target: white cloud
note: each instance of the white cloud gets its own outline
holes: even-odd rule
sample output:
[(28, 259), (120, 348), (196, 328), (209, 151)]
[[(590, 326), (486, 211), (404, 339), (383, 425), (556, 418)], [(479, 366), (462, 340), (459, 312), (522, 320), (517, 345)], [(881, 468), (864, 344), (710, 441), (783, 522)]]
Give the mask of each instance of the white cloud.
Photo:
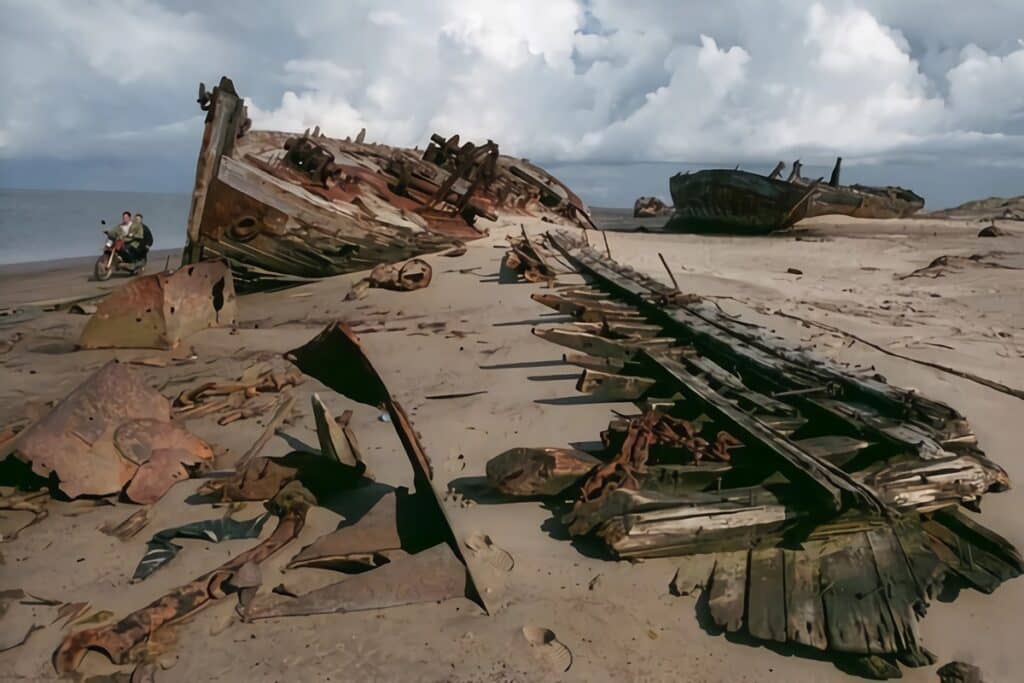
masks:
[(20, 67), (0, 70), (0, 87), (14, 95), (0, 102), (0, 153), (9, 156), (55, 153), (87, 156), (116, 140), (149, 154), (177, 135), (190, 154), (199, 132), (180, 122), (194, 120), (194, 84), (228, 73), (246, 97), (256, 126), (296, 130), (316, 126), (342, 138), (366, 127), (371, 140), (422, 146), (433, 131), (499, 141), (505, 151), (542, 160), (682, 160), (736, 162), (802, 155), (823, 160), (838, 152), (851, 159), (915, 158), (954, 153), (966, 163), (1005, 164), (1024, 155), (1024, 50), (1018, 42), (1024, 21), (1024, 3), (992, 4), (987, 10), (957, 2), (863, 0), (689, 3), (676, 1), (554, 0), (441, 0), (437, 3), (316, 0), (297, 9), (283, 0), (261, 4), (259, 13), (220, 3), (183, 11), (168, 0), (97, 0), (91, 3), (11, 0), (0, 11), (0, 61)]

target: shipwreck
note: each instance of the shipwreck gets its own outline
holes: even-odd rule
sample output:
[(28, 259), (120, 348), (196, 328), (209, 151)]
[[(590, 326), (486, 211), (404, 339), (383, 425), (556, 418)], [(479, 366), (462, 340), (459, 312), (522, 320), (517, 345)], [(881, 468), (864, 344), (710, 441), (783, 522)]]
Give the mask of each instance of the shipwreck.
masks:
[(231, 80), (225, 77), (209, 92), (201, 83), (198, 101), (206, 116), (188, 222), (183, 265), (211, 257), (224, 258), (230, 265), (240, 290), (259, 285), (300, 281), (366, 269), (483, 236), (479, 220), (493, 221), (502, 216), (528, 215), (563, 225), (593, 227), (587, 207), (568, 187), (531, 162), (501, 154), (495, 141), (477, 144), (434, 134), (424, 151), (366, 142), (364, 130), (353, 139), (326, 138), (317, 128), (302, 134), (252, 130), (243, 99), (238, 95)]
[(907, 218), (924, 207), (924, 199), (910, 190), (894, 186), (840, 185), (841, 157), (836, 161), (828, 183), (822, 177), (812, 181), (801, 176), (801, 162), (796, 160), (786, 180), (780, 177), (786, 165), (780, 161), (769, 175), (763, 175), (737, 169), (714, 169), (674, 175), (669, 182), (675, 210), (665, 227), (687, 232), (711, 233), (762, 234), (789, 228), (801, 219), (824, 215), (846, 215), (861, 218)]
[[(612, 559), (682, 558), (670, 588), (673, 595), (701, 595), (714, 632), (740, 632), (755, 641), (782, 644), (808, 656), (823, 652), (864, 677), (900, 678), (899, 664), (916, 667), (934, 664), (937, 657), (924, 646), (918, 627), (931, 601), (944, 589), (969, 587), (987, 593), (1024, 572), (1024, 560), (1013, 544), (979, 522), (980, 500), (1010, 488), (1008, 472), (984, 454), (966, 418), (951, 406), (889, 383), (879, 374), (859, 372), (721, 311), (714, 303), (663, 284), (619, 262), (565, 230), (541, 238), (511, 237), (511, 254), (529, 266), (519, 273), (526, 280), (549, 282), (549, 289), (531, 294), (536, 302), (570, 317), (570, 322), (535, 328), (533, 334), (570, 350), (561, 360), (582, 369), (575, 389), (595, 401), (633, 402), (636, 412), (618, 412), (601, 436), (601, 448), (517, 447), (493, 457), (485, 468), (490, 487), (507, 498), (541, 498), (570, 536)], [(970, 380), (1019, 398), (1018, 391), (973, 375)], [(555, 277), (537, 277), (560, 267)]]

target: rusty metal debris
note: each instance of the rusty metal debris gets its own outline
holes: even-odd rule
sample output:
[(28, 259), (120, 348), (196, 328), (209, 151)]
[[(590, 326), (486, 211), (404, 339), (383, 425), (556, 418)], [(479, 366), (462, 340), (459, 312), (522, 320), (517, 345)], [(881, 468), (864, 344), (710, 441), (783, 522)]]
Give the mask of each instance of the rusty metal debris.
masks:
[(374, 267), (367, 277), (355, 283), (346, 298), (348, 300), (363, 298), (367, 290), (371, 288), (381, 288), (396, 291), (411, 291), (427, 287), (430, 283), (432, 278), (432, 269), (429, 263), (418, 257), (401, 264), (380, 264)]
[(224, 413), (217, 421), (222, 425), (263, 414), (275, 406), (276, 398), (267, 395), (277, 394), (304, 381), (302, 374), (291, 368), (280, 370), (265, 364), (257, 364), (247, 369), (237, 380), (220, 380), (206, 381), (180, 392), (173, 402), (174, 418), (186, 420), (217, 413)]
[(163, 627), (180, 621), (206, 607), (214, 601), (224, 597), (230, 586), (226, 585), (238, 570), (248, 563), (259, 564), (294, 539), (303, 528), (308, 510), (315, 502), (310, 494), (300, 484), (294, 483), (281, 490), (268, 506), (269, 510), (278, 517), (277, 527), (268, 538), (249, 550), (231, 559), (217, 568), (174, 590), (141, 609), (125, 617), (113, 625), (79, 631), (68, 635), (54, 653), (53, 662), (57, 673), (65, 674), (76, 670), (88, 650), (93, 649), (103, 652), (115, 663), (124, 663), (132, 650), (148, 641)]
[(718, 169), (678, 174), (671, 177), (669, 184), (675, 211), (665, 227), (690, 232), (721, 232), (743, 234), (759, 234), (788, 228), (803, 218), (830, 214), (847, 215), (866, 218), (904, 218), (912, 215), (923, 207), (924, 199), (909, 190), (898, 187), (844, 186), (839, 183), (841, 161), (839, 157), (828, 182), (822, 182), (823, 178), (811, 181), (801, 177), (801, 163), (796, 161), (788, 178), (784, 180), (779, 176), (786, 164), (780, 162), (772, 173), (766, 176), (746, 171)]
[[(948, 405), (890, 385), (877, 377), (864, 377), (746, 323), (739, 322), (695, 297), (669, 297), (674, 290), (620, 265), (564, 232), (548, 234), (549, 240), (589, 283), (533, 298), (582, 321), (571, 327), (535, 331), (545, 338), (590, 355), (566, 355), (590, 372), (653, 380), (635, 399), (643, 412), (615, 420), (603, 434), (598, 465), (569, 472), (547, 491), (571, 534), (600, 538), (613, 557), (630, 559), (711, 553), (715, 560), (684, 582), (702, 587), (712, 621), (724, 631), (744, 631), (753, 638), (851, 657), (863, 673), (881, 677), (899, 676), (898, 662), (914, 667), (935, 663), (921, 642), (916, 625), (945, 581), (954, 580), (987, 593), (1024, 572), (1024, 560), (1014, 546), (958, 509), (977, 510), (982, 496), (1009, 488), (1008, 474), (983, 454), (965, 418)], [(514, 465), (504, 453), (488, 464), (489, 481), (505, 494), (536, 495), (535, 475)], [(504, 486), (507, 469), (528, 483), (517, 490)], [(595, 322), (610, 312), (631, 324), (615, 332), (610, 318)]]
[(633, 209), (633, 216), (637, 218), (647, 218), (670, 214), (672, 212), (672, 208), (666, 205), (661, 199), (651, 196), (641, 196), (635, 201)]
[(321, 537), (300, 551), (289, 563), (289, 569), (308, 566), (344, 570), (352, 568), (372, 568), (388, 562), (388, 553), (400, 550), (402, 546), (397, 524), (397, 496), (393, 491), (383, 496), (361, 517), (353, 523), (343, 525), (336, 530)]
[(170, 422), (170, 407), (166, 398), (148, 387), (127, 367), (112, 361), (105, 365), (74, 390), (47, 415), (20, 434), (8, 446), (15, 457), (31, 465), (33, 472), (43, 478), (56, 477), (60, 490), (71, 498), (86, 495), (104, 496), (119, 493), (128, 484), (126, 495), (137, 502), (154, 502), (176, 481), (210, 461), (213, 455), (209, 446), (176, 423)]
[(502, 270), (512, 273), (513, 278), (521, 277), (528, 282), (551, 282), (558, 276), (559, 270), (552, 261), (551, 255), (546, 252), (540, 239), (531, 239), (523, 228), (520, 236), (508, 236), (510, 249), (506, 254), (502, 264)]
[[(366, 354), (357, 337), (347, 325), (340, 321), (328, 326), (315, 338), (301, 347), (290, 352), (287, 356), (298, 368), (350, 399), (385, 410), (404, 449), (412, 470), (416, 496), (422, 505), (424, 520), (436, 519), (441, 527), (442, 539), (458, 561), (465, 565), (465, 594), (476, 601), (487, 611), (486, 598), (474, 576), (472, 567), (461, 551), (451, 522), (439, 500), (439, 495), (433, 484), (433, 469), (419, 437), (403, 407), (391, 395), (382, 379)], [(435, 576), (438, 582), (430, 583), (427, 592), (449, 584)], [(415, 555), (405, 563), (417, 562)], [(387, 568), (390, 564), (375, 570), (371, 574)]]
[(240, 287), (292, 282), (367, 269), (377, 264), (395, 262), (419, 253), (442, 250), (457, 240), (472, 240), (485, 234), (477, 219), (494, 220), (502, 216), (528, 215), (567, 225), (592, 226), (589, 212), (580, 199), (563, 184), (530, 162), (501, 155), (493, 140), (480, 145), (434, 134), (425, 152), (365, 142), (364, 133), (354, 140), (324, 137), (317, 128), (302, 135), (250, 130), (245, 106), (229, 78), (222, 78), (219, 85), (201, 97), (206, 123), (198, 159), (183, 262), (190, 265), (211, 254), (228, 259)]
[(207, 261), (186, 266), (176, 271), (135, 278), (116, 289), (101, 301), (83, 330), (78, 344), (83, 348), (145, 348), (174, 349), (185, 338), (203, 329), (233, 325), (236, 317), (235, 291), (230, 269), (221, 261)]
[(136, 511), (120, 522), (115, 524), (109, 523), (102, 525), (99, 530), (105, 534), (114, 536), (120, 540), (126, 541), (139, 533), (141, 529), (148, 525), (151, 512), (151, 507), (147, 506)]
[(249, 621), (277, 617), (353, 612), (426, 602), (436, 602), (464, 596), (467, 588), (467, 569), (446, 542), (411, 555), (395, 550), (389, 562), (372, 570), (296, 597), (273, 595), (255, 599), (243, 616)]

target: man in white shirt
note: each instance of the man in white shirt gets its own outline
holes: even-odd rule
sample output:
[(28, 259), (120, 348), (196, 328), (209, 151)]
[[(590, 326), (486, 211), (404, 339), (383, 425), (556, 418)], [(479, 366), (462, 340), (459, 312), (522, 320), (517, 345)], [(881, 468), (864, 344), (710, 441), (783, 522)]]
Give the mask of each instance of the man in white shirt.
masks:
[(122, 221), (115, 229), (122, 238), (127, 236), (132, 223), (132, 215), (130, 211), (124, 211), (122, 214)]

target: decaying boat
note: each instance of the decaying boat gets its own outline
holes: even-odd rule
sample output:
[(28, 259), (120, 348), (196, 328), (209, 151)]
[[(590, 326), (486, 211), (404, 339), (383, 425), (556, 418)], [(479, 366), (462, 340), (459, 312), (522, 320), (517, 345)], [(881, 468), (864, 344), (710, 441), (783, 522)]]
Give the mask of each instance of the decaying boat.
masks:
[(876, 187), (857, 184), (846, 186), (840, 184), (839, 179), (842, 159), (838, 158), (828, 182), (802, 178), (800, 161), (794, 162), (790, 176), (784, 180), (779, 177), (786, 165), (781, 161), (768, 176), (740, 170), (715, 169), (674, 175), (669, 182), (675, 210), (666, 227), (679, 231), (709, 233), (762, 234), (788, 228), (801, 219), (830, 214), (867, 218), (906, 218), (924, 207), (924, 199), (910, 190), (894, 186)]
[(201, 83), (198, 101), (207, 114), (188, 223), (184, 265), (214, 256), (229, 261), (239, 289), (298, 281), (365, 269), (445, 247), (457, 240), (471, 240), (487, 234), (477, 220), (495, 220), (502, 215), (529, 215), (565, 225), (592, 227), (588, 209), (570, 189), (536, 165), (498, 153), (498, 145), (490, 140), (480, 145), (434, 134), (425, 151), (365, 142), (365, 130), (353, 140), (328, 138), (317, 129), (300, 134), (251, 130), (244, 102), (227, 77), (209, 93)]

